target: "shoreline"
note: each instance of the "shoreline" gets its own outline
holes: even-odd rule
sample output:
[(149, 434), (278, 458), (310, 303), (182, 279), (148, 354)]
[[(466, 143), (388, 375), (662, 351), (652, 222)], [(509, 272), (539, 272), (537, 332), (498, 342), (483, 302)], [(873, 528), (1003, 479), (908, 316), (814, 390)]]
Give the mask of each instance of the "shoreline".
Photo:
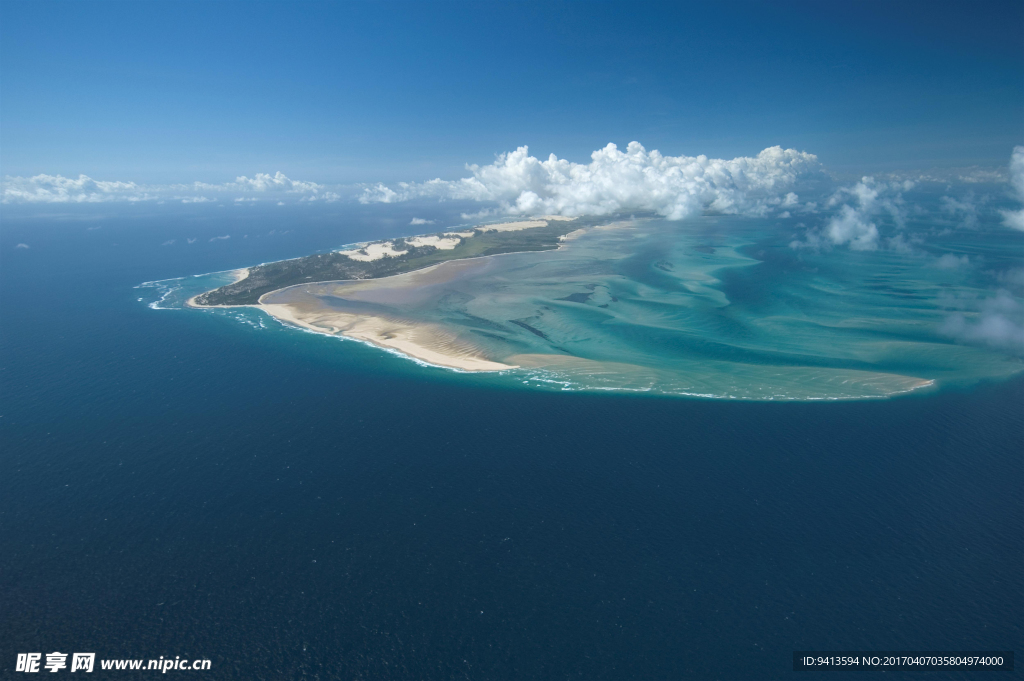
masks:
[[(493, 258), (530, 253), (538, 253), (557, 252), (569, 246), (571, 242), (580, 237), (586, 232), (586, 228), (581, 228), (560, 237), (558, 246), (553, 249), (542, 251), (518, 251), (488, 255), (480, 255), (463, 258), (458, 258), (428, 265), (419, 269), (378, 278), (325, 280), (314, 282), (316, 284), (340, 284), (385, 281), (391, 278), (425, 273), (433, 269), (453, 263), (460, 263)], [(263, 298), (289, 289), (311, 285), (306, 283), (300, 283), (287, 286), (262, 294), (255, 305), (190, 305), (196, 308), (215, 308), (260, 307), (263, 303)], [(620, 221), (615, 223), (611, 223), (609, 227), (614, 227), (631, 221)], [(240, 281), (246, 277), (242, 276), (233, 283)], [(202, 293), (189, 299), (190, 302)], [(247, 274), (248, 269), (244, 268)]]
[[(455, 260), (467, 260), (487, 254), (502, 255), (561, 249), (565, 242), (580, 236), (587, 225), (579, 227), (578, 218), (546, 216), (542, 219), (510, 221), (475, 226), (466, 232), (444, 232), (349, 244), (342, 248), (295, 258), (271, 261), (236, 271), (240, 274), (235, 280), (189, 298), (189, 305), (194, 307), (215, 306), (235, 307), (259, 303), (259, 294), (273, 293), (298, 284), (310, 282), (337, 282), (367, 279), (382, 279)], [(510, 238), (491, 233), (528, 232), (528, 237)], [(197, 304), (198, 297), (205, 297), (206, 305)], [(416, 249), (429, 246), (425, 252)]]
[(482, 267), (495, 255), (447, 261), (413, 271), (376, 279), (348, 280), (294, 285), (261, 295), (256, 306), (277, 320), (313, 332), (361, 341), (431, 366), (467, 372), (495, 372), (513, 369), (519, 366), (493, 360), (485, 356), (480, 348), (440, 324), (409, 320), (397, 315), (342, 311), (321, 304), (318, 295), (340, 286), (351, 291), (365, 289), (396, 287), (415, 290), (449, 281), (467, 270)]
[(506, 371), (520, 367), (489, 360), (466, 349), (459, 349), (456, 338), (438, 329), (373, 316), (348, 314), (330, 311), (303, 314), (291, 305), (280, 303), (261, 303), (256, 306), (250, 306), (261, 310), (280, 322), (318, 334), (363, 342), (384, 350), (398, 353), (406, 357), (433, 367), (475, 373)]
[[(379, 349), (397, 353), (409, 359), (437, 368), (475, 373), (506, 371), (520, 367), (490, 360), (469, 351), (456, 351), (452, 337), (435, 330), (417, 331), (417, 324), (400, 323), (375, 316), (325, 312), (305, 315), (291, 304), (263, 302), (265, 297), (308, 284), (297, 284), (263, 294), (256, 304), (234, 305), (201, 305), (195, 300), (202, 292), (185, 300), (185, 307), (193, 309), (222, 309), (251, 308), (260, 310), (279, 322), (321, 335), (343, 338), (369, 344)], [(451, 263), (497, 257), (493, 256), (478, 256), (442, 262), (410, 272), (375, 279), (316, 282), (316, 284), (374, 282), (415, 274), (419, 275)], [(243, 280), (249, 273), (248, 267), (230, 271), (235, 275), (234, 283)], [(437, 348), (436, 345), (448, 346), (449, 352)], [(436, 337), (425, 339), (421, 336), (432, 334)], [(316, 321), (323, 321), (325, 326), (317, 325)]]
[[(522, 255), (534, 251), (517, 251), (492, 255), (478, 255), (435, 263), (418, 269), (382, 277), (330, 280), (293, 284), (260, 295), (256, 302), (233, 305), (203, 305), (195, 302), (202, 292), (184, 302), (186, 308), (257, 308), (284, 326), (311, 333), (364, 343), (424, 366), (469, 373), (497, 373), (514, 370), (539, 370), (546, 375), (550, 363), (559, 364), (555, 355), (545, 361), (532, 362), (514, 355), (496, 362), (486, 356), (488, 346), (474, 342), (474, 337), (430, 320), (413, 320), (392, 309), (326, 305), (321, 297), (335, 295), (345, 298), (387, 301), (393, 288), (402, 296), (419, 296), (418, 291), (460, 278), (502, 255)], [(702, 399), (722, 399), (763, 402), (821, 402), (893, 399), (909, 393), (928, 392), (937, 388), (939, 380), (902, 375), (908, 382), (890, 386), (887, 390), (830, 394), (827, 390), (798, 391), (790, 397), (787, 390), (765, 394), (714, 394), (719, 391), (667, 392), (651, 387), (633, 387), (592, 384), (581, 374), (579, 382), (570, 379), (561, 385), (561, 390), (589, 392), (637, 392)], [(560, 237), (554, 251), (559, 251), (590, 230), (579, 228)], [(236, 284), (250, 275), (249, 267), (226, 271)], [(595, 228), (611, 229), (635, 226), (635, 221), (619, 221)], [(375, 291), (378, 285), (385, 291)]]
[[(195, 302), (195, 298), (210, 291), (205, 291), (189, 298), (185, 302), (186, 307), (195, 309), (214, 308), (251, 307), (249, 306), (221, 305), (202, 305)], [(233, 270), (228, 270), (236, 277), (231, 283), (237, 283), (245, 279), (248, 275), (250, 271), (248, 267), (244, 267)], [(209, 289), (211, 291), (217, 289)]]
[[(302, 319), (290, 305), (263, 302), (266, 297), (309, 284), (295, 284), (262, 294), (256, 304), (234, 305), (201, 305), (195, 299), (207, 291), (195, 295), (185, 301), (185, 307), (193, 309), (218, 309), (251, 308), (261, 310), (279, 322), (314, 333), (367, 343), (379, 349), (397, 353), (409, 359), (437, 368), (474, 373), (491, 373), (520, 368), (468, 353), (448, 353), (432, 348), (415, 338), (414, 325), (406, 324), (404, 329), (396, 329), (394, 322), (386, 323), (379, 318), (366, 315), (346, 315), (335, 313), (337, 323), (325, 328)], [(385, 281), (394, 277), (423, 274), (446, 265), (532, 252), (527, 250), (518, 252), (460, 258), (437, 263), (412, 271), (374, 279), (348, 279), (316, 282), (316, 284), (337, 284)], [(236, 283), (248, 277), (249, 268), (240, 268), (232, 271), (236, 278), (232, 283)], [(554, 251), (560, 250), (566, 243), (560, 243)]]

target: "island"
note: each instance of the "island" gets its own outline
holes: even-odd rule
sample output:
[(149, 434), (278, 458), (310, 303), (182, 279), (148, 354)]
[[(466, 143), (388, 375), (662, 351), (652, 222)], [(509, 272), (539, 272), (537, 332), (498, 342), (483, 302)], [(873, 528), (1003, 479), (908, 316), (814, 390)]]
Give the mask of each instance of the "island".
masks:
[(454, 260), (519, 252), (552, 250), (558, 248), (567, 235), (585, 226), (584, 221), (560, 216), (545, 216), (540, 218), (476, 226), (455, 231), (356, 244), (351, 248), (269, 263), (238, 270), (240, 277), (237, 281), (194, 297), (188, 303), (196, 307), (258, 305), (262, 295), (296, 285), (332, 281), (376, 279), (411, 272)]
[[(530, 217), (343, 246), (331, 251), (234, 270), (149, 283), (159, 294), (153, 309), (188, 306), (227, 320), (240, 320), (264, 330), (265, 314), (287, 327), (366, 344), (424, 365), (489, 376), (469, 380), (565, 391), (608, 391), (748, 400), (833, 400), (881, 398), (946, 385), (967, 385), (1024, 371), (1020, 357), (983, 343), (954, 342), (948, 336), (950, 294), (966, 300), (978, 290), (970, 273), (926, 264), (918, 255), (883, 253), (847, 257), (795, 250), (774, 220), (712, 215), (681, 221), (633, 214), (578, 218)], [(377, 353), (357, 350), (342, 353), (360, 362), (392, 364)], [(980, 243), (981, 251), (997, 259), (1004, 242)], [(983, 312), (963, 312), (962, 324), (971, 325)]]
[(435, 366), (471, 372), (494, 372), (518, 367), (490, 359), (482, 349), (441, 325), (396, 316), (393, 311), (369, 308), (343, 309), (341, 305), (347, 295), (357, 298), (372, 286), (378, 295), (433, 287), (464, 271), (474, 269), (496, 255), (554, 250), (581, 233), (593, 220), (551, 216), (480, 225), (438, 233), (355, 244), (339, 250), (235, 270), (234, 282), (189, 298), (187, 307), (208, 308), (250, 306), (259, 308), (284, 323), (318, 333), (362, 341)]

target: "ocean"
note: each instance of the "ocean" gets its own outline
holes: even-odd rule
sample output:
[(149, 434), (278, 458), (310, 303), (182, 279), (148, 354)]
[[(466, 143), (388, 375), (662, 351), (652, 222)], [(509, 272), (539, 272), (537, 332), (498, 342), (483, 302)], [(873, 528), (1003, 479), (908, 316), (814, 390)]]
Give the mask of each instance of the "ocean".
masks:
[[(221, 679), (790, 679), (793, 650), (1020, 650), (1024, 563), (1024, 379), (986, 380), (883, 400), (769, 403), (545, 389), (426, 367), (361, 344), (286, 329), (259, 315), (152, 309), (140, 299), (139, 283), (218, 271), (407, 232), (412, 208), (266, 209), (134, 206), (129, 208), (77, 207), (49, 214), (5, 207), (0, 242), (0, 668), (13, 673), (18, 652), (95, 652), (98, 658), (205, 658), (211, 671), (170, 673)], [(915, 672), (894, 675), (918, 678), (988, 678), (988, 672)], [(831, 678), (836, 672), (801, 672), (801, 678)]]

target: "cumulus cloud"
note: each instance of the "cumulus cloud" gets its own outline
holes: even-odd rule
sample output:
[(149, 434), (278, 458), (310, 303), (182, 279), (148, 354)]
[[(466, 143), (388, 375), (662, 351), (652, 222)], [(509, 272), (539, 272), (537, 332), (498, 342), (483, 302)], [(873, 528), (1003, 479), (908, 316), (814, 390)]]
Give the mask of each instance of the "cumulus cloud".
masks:
[(915, 243), (921, 243), (920, 236), (914, 236), (909, 239), (901, 232), (887, 239), (886, 243), (888, 250), (906, 254), (915, 254), (919, 252), (915, 247)]
[(3, 184), (3, 203), (92, 203), (117, 200), (124, 201), (135, 201), (148, 200), (156, 197), (150, 196), (144, 188), (132, 182), (94, 180), (86, 175), (81, 175), (76, 179), (55, 175), (40, 174), (30, 178), (5, 176)]
[[(901, 192), (913, 189), (914, 183), (909, 180), (879, 181), (866, 176), (854, 185), (842, 187), (835, 191), (825, 204), (826, 208), (835, 211), (822, 229), (809, 230), (802, 240), (795, 240), (790, 243), (790, 247), (819, 249), (835, 246), (847, 246), (853, 250), (875, 250), (879, 248), (881, 237), (877, 222), (878, 217), (887, 213), (900, 231), (906, 223), (906, 209)], [(888, 239), (889, 247), (896, 250), (912, 250), (900, 232)]]
[(218, 191), (269, 192), (304, 193), (315, 193), (324, 189), (323, 185), (312, 182), (308, 182), (290, 179), (278, 170), (274, 176), (264, 173), (257, 173), (252, 179), (245, 176), (238, 176), (234, 182), (225, 183), (220, 185), (197, 182), (193, 184), (194, 187)]
[[(1010, 164), (1010, 182), (1017, 199), (1024, 203), (1024, 146), (1016, 146), (1013, 151)], [(1015, 229), (1024, 231), (1024, 209), (1013, 211), (1001, 211), (1004, 219), (1004, 225)]]
[(31, 177), (5, 176), (1, 183), (0, 202), (8, 204), (82, 203), (164, 201), (175, 200), (185, 204), (214, 202), (218, 200), (209, 196), (219, 194), (222, 198), (255, 200), (255, 196), (278, 197), (296, 196), (302, 199), (336, 200), (341, 197), (336, 193), (328, 191), (321, 184), (288, 178), (281, 171), (273, 175), (260, 173), (253, 177), (239, 176), (233, 181), (220, 184), (197, 182), (189, 184), (145, 185), (132, 182), (97, 180), (81, 174), (77, 179), (54, 175), (41, 174)]
[(986, 345), (1010, 351), (1019, 354), (1024, 354), (1024, 305), (1005, 290), (999, 290), (995, 296), (982, 301), (975, 311), (967, 313), (957, 312), (947, 317), (940, 327), (940, 332), (961, 342)]
[(359, 200), (364, 203), (391, 203), (419, 198), (455, 199), (497, 203), (502, 213), (513, 214), (603, 215), (627, 211), (650, 211), (671, 219), (681, 219), (704, 210), (720, 213), (764, 215), (784, 205), (795, 206), (800, 199), (794, 190), (801, 181), (825, 178), (815, 155), (778, 146), (766, 149), (756, 156), (727, 160), (682, 156), (666, 156), (655, 150), (648, 152), (639, 142), (631, 142), (623, 152), (614, 143), (592, 153), (590, 164), (574, 163), (551, 155), (544, 161), (530, 155), (526, 146), (499, 156), (492, 165), (467, 165), (472, 177), (451, 181), (437, 179), (421, 183), (400, 183), (392, 187), (381, 184), (366, 188)]
[(1006, 270), (998, 273), (997, 277), (1002, 283), (1011, 287), (1017, 287), (1024, 288), (1024, 267)]
[(435, 220), (430, 220), (414, 217), (410, 220), (410, 225), (421, 225), (434, 224)]
[(1002, 211), (1004, 225), (1013, 229), (1024, 231), (1024, 209), (1020, 210), (1012, 211)]
[(940, 200), (941, 210), (959, 222), (961, 226), (970, 229), (975, 229), (978, 225), (978, 209), (970, 197), (961, 200), (948, 196), (943, 196)]
[(840, 214), (831, 218), (826, 228), (826, 234), (833, 244), (839, 245), (848, 244), (853, 250), (875, 250), (878, 245), (879, 234), (876, 224), (868, 218), (869, 213), (845, 204), (840, 210)]
[(935, 266), (941, 269), (957, 269), (961, 267), (965, 267), (969, 265), (970, 261), (969, 257), (966, 255), (957, 256), (951, 253), (947, 253), (938, 258), (935, 263)]

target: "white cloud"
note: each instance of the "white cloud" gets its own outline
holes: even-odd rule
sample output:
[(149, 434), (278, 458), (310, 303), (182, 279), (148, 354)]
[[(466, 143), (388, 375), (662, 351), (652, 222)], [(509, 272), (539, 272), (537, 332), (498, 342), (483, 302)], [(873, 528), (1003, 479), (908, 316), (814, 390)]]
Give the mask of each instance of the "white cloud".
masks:
[(957, 256), (951, 253), (947, 253), (938, 258), (934, 265), (941, 269), (956, 269), (968, 266), (970, 261), (968, 255)]
[(83, 174), (76, 179), (55, 175), (42, 174), (31, 177), (5, 176), (1, 183), (0, 202), (7, 204), (18, 203), (77, 203), (128, 202), (177, 200), (184, 204), (213, 202), (218, 200), (207, 196), (211, 194), (222, 194), (229, 198), (247, 198), (254, 201), (253, 194), (277, 197), (288, 195), (300, 195), (307, 199), (337, 200), (341, 197), (335, 192), (326, 191), (323, 184), (290, 179), (279, 171), (273, 175), (260, 173), (251, 178), (244, 176), (236, 177), (234, 181), (218, 184), (195, 182), (191, 184), (143, 185), (134, 182), (95, 180)]
[(323, 189), (323, 185), (311, 182), (292, 180), (279, 171), (274, 176), (264, 173), (257, 173), (252, 179), (245, 176), (238, 176), (235, 181), (221, 185), (210, 185), (196, 182), (195, 186), (208, 187), (214, 189), (266, 192), (282, 191), (289, 193), (315, 193)]
[(1024, 199), (1024, 146), (1015, 146), (1011, 156), (1010, 169), (1010, 181), (1018, 196)]
[(918, 252), (913, 243), (906, 238), (903, 233), (897, 233), (896, 235), (887, 239), (887, 248), (893, 251), (906, 254), (914, 254)]
[(1020, 354), (1024, 353), (1024, 305), (1004, 290), (999, 290), (994, 297), (984, 300), (977, 311), (969, 315), (959, 312), (949, 315), (940, 327), (940, 332), (962, 342), (983, 344), (1011, 351)]
[(867, 218), (868, 213), (848, 205), (843, 205), (840, 214), (831, 218), (826, 228), (825, 233), (832, 243), (838, 245), (849, 244), (853, 250), (877, 250), (879, 234), (876, 224)]
[(108, 201), (137, 201), (155, 198), (149, 195), (144, 188), (132, 182), (108, 181), (98, 181), (81, 174), (76, 180), (58, 175), (41, 174), (30, 178), (5, 176), (3, 183), (3, 203), (92, 203)]
[(18, 249), (28, 249), (31, 247), (30, 246), (24, 243), (18, 243), (15, 248)]
[(175, 239), (171, 239), (162, 243), (161, 246), (167, 246), (172, 245), (174, 244), (176, 240)]
[(941, 210), (960, 222), (960, 225), (969, 229), (975, 229), (978, 225), (978, 213), (977, 206), (968, 198), (961, 200), (948, 196), (943, 196), (940, 200)]
[(331, 203), (339, 201), (341, 197), (338, 193), (328, 191), (319, 193), (304, 197), (300, 200), (305, 202), (314, 201), (323, 201), (327, 203)]
[[(220, 236), (214, 237), (209, 240), (211, 242), (223, 240), (227, 240), (231, 238), (229, 234), (224, 236)], [(193, 240), (188, 241), (191, 243), (192, 241)]]
[(468, 213), (464, 212), (460, 214), (461, 218), (468, 221), (477, 220), (497, 215), (498, 211), (495, 209), (483, 209), (473, 213)]
[(1001, 169), (994, 169), (979, 168), (971, 169), (958, 175), (958, 179), (962, 182), (969, 183), (996, 183), (1005, 182), (1007, 178), (1005, 172)]
[(1012, 287), (1019, 287), (1024, 288), (1024, 267), (1002, 271), (998, 273), (997, 278), (1003, 283)]
[[(875, 250), (879, 248), (880, 234), (876, 219), (884, 213), (889, 213), (899, 231), (903, 228), (906, 218), (906, 211), (901, 192), (914, 188), (914, 181), (877, 181), (871, 177), (864, 177), (853, 186), (839, 187), (826, 202), (826, 209), (839, 209), (827, 222), (823, 230), (809, 230), (802, 240), (796, 240), (790, 243), (791, 248), (809, 248), (817, 250), (823, 247), (847, 246), (853, 250)], [(889, 247), (895, 250), (912, 250), (900, 232), (888, 239)]]
[(410, 225), (421, 225), (434, 224), (435, 220), (430, 220), (414, 217), (410, 220)]
[[(1013, 151), (1010, 164), (1010, 182), (1018, 200), (1024, 202), (1024, 146), (1016, 146)], [(1024, 209), (1013, 211), (1001, 211), (1004, 219), (1004, 225), (1015, 229), (1024, 231)]]
[(1006, 182), (1007, 176), (1005, 169), (998, 167), (990, 167), (971, 166), (967, 167), (939, 167), (931, 168), (926, 171), (920, 170), (912, 170), (875, 174), (875, 178), (883, 178), (887, 180), (898, 181), (910, 180), (916, 183), (965, 184), (997, 184)]
[(795, 193), (788, 197), (800, 180), (825, 177), (815, 155), (779, 147), (768, 148), (756, 156), (727, 160), (683, 156), (673, 157), (645, 149), (639, 142), (632, 142), (621, 152), (613, 143), (592, 153), (590, 164), (579, 164), (552, 156), (543, 161), (529, 155), (527, 146), (499, 156), (493, 165), (467, 165), (472, 177), (451, 181), (437, 179), (421, 183), (400, 183), (393, 188), (380, 184), (365, 189), (359, 201), (390, 203), (424, 197), (496, 202), (506, 214), (604, 215), (624, 211), (652, 211), (671, 219), (681, 219), (703, 210), (721, 213), (763, 215), (783, 205), (792, 206), (798, 199)]
[(1001, 211), (1004, 219), (1003, 221), (1004, 225), (1013, 229), (1024, 231), (1024, 209), (1020, 210), (1014, 211)]

